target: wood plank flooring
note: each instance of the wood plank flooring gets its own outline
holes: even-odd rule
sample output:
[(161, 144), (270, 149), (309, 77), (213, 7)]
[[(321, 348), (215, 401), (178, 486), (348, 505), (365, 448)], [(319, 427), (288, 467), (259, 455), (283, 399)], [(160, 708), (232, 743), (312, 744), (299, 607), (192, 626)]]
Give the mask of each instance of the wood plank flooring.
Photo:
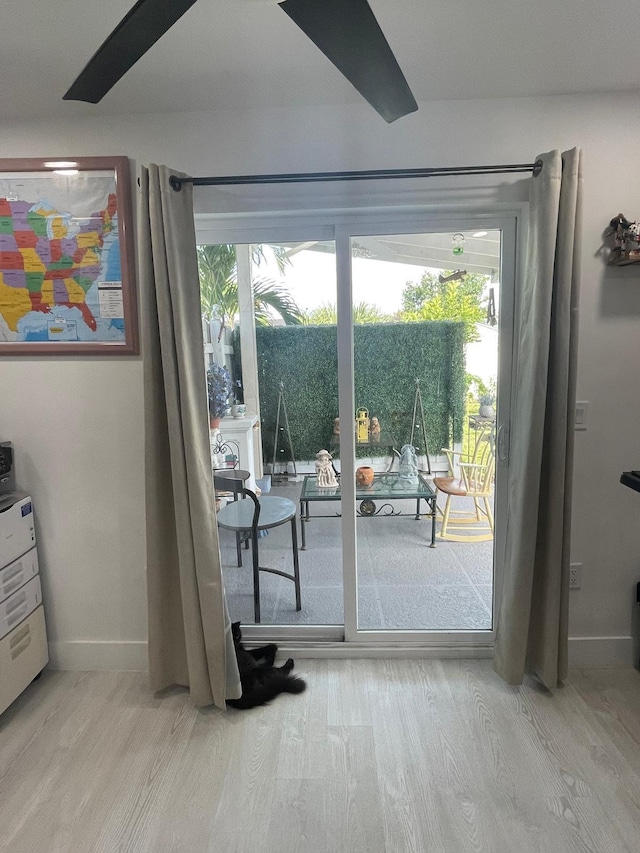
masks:
[(170, 853), (467, 853), (636, 853), (640, 848), (640, 671), (619, 669), (574, 671), (566, 685), (551, 695), (531, 680), (519, 688), (507, 687), (494, 675), (489, 661), (379, 660), (300, 660), (297, 668), (310, 682), (301, 696), (281, 696), (269, 706), (246, 712), (193, 709), (186, 690), (174, 689), (155, 696), (148, 692), (145, 674), (46, 672), (0, 719), (0, 850), (10, 853)]

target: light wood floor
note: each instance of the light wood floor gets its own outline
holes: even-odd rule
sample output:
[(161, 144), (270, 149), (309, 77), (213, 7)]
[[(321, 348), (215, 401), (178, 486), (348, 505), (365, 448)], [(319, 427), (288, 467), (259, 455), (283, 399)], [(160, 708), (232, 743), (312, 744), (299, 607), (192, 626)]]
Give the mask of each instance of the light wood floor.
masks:
[(93, 853), (97, 851), (265, 853), (380, 853), (384, 851), (514, 853), (619, 853), (640, 851), (640, 673), (632, 670), (577, 671), (553, 696), (530, 682), (519, 688), (506, 687), (493, 673), (489, 661), (445, 661), (301, 660), (299, 669), (310, 681), (306, 694), (280, 697), (270, 706), (246, 712), (193, 709), (185, 690), (172, 690), (155, 697), (148, 692), (143, 673), (46, 673), (0, 719), (0, 849), (12, 853)]

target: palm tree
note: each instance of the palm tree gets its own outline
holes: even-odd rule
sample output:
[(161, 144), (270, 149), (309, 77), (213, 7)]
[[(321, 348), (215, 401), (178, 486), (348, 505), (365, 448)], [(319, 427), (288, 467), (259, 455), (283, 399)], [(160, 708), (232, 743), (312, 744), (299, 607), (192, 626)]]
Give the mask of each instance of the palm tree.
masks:
[[(391, 322), (392, 318), (388, 315), (384, 314), (377, 306), (365, 302), (361, 302), (354, 305), (353, 310), (353, 320), (355, 324), (362, 324)], [(305, 321), (309, 325), (337, 325), (337, 308), (335, 304), (326, 303), (312, 310), (307, 315)]]
[[(203, 317), (208, 320), (215, 318), (220, 320), (219, 341), (225, 329), (232, 326), (235, 316), (239, 313), (236, 246), (231, 244), (201, 245), (197, 249), (201, 297), (201, 308)], [(303, 314), (287, 290), (282, 286), (268, 278), (255, 278), (252, 282), (254, 300), (255, 320), (257, 325), (271, 325), (273, 321), (273, 314), (279, 315), (286, 325), (297, 325), (303, 323)], [(282, 273), (288, 261), (285, 247), (273, 246), (272, 250), (279, 269)], [(265, 258), (263, 245), (252, 246), (252, 260), (258, 264)]]
[(200, 283), (201, 309), (203, 317), (208, 320), (218, 316), (221, 320), (223, 329), (226, 324), (227, 319), (232, 318), (237, 301), (237, 263), (235, 245), (221, 244), (219, 245), (205, 245), (197, 247), (198, 268)]

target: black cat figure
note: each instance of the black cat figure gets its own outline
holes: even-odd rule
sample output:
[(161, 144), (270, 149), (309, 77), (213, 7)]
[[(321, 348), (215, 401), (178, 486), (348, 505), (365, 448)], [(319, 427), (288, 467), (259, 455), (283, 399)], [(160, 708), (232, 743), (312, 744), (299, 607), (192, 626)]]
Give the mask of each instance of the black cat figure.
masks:
[(236, 654), (242, 689), (242, 697), (236, 700), (227, 700), (227, 704), (237, 709), (249, 709), (267, 703), (281, 693), (301, 693), (307, 688), (304, 680), (291, 674), (294, 664), (293, 660), (289, 659), (280, 667), (275, 667), (274, 664), (277, 647), (274, 643), (256, 649), (248, 650), (243, 646), (240, 622), (234, 622), (232, 626), (232, 633)]

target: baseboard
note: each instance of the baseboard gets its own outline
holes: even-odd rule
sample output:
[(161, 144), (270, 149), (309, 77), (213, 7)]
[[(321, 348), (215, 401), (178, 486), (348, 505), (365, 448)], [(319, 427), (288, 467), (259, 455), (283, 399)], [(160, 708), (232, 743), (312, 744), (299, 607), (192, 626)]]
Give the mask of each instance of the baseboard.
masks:
[(148, 671), (147, 641), (70, 641), (68, 642), (49, 642), (50, 668), (56, 670), (87, 671), (106, 671), (110, 670), (125, 671)]
[[(68, 641), (49, 643), (50, 668), (58, 670), (86, 671), (97, 670), (148, 671), (147, 643), (143, 641)], [(370, 646), (357, 644), (331, 643), (306, 644), (285, 641), (279, 645), (281, 653), (294, 653), (301, 658), (370, 658), (374, 657), (423, 658), (482, 658), (491, 656), (492, 650), (488, 645), (448, 647)], [(633, 638), (629, 636), (614, 637), (574, 637), (569, 639), (569, 666), (574, 667), (594, 667), (633, 666), (637, 664)]]
[(491, 658), (493, 654), (493, 645), (486, 644), (449, 646), (425, 646), (406, 644), (393, 645), (357, 643), (326, 643), (308, 644), (286, 641), (278, 644), (280, 656), (293, 656), (297, 659), (377, 659), (446, 659)]
[(631, 667), (637, 664), (634, 651), (634, 639), (630, 636), (611, 636), (607, 637), (569, 637), (569, 667), (600, 667), (605, 668), (619, 666)]

